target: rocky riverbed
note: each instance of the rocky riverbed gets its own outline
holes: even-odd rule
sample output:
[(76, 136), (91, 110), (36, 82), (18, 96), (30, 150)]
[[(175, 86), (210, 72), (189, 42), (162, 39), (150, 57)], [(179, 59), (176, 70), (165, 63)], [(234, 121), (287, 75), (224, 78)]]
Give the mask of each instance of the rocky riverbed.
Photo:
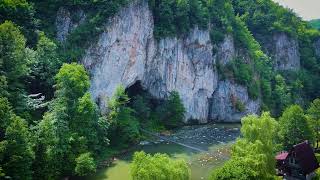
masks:
[[(208, 150), (209, 145), (221, 144), (225, 144), (236, 140), (236, 138), (240, 136), (240, 124), (209, 124), (211, 125), (191, 126), (186, 126), (170, 132), (171, 133), (161, 133), (160, 137), (161, 136), (171, 141), (185, 144), (189, 146), (196, 147), (204, 150)], [(162, 139), (158, 139), (153, 141), (143, 141), (139, 144), (146, 145), (162, 143), (169, 143)]]
[(160, 153), (165, 153), (173, 158), (184, 159), (188, 164), (191, 170), (191, 180), (207, 180), (213, 169), (219, 167), (230, 158), (230, 150), (233, 143), (240, 134), (240, 124), (209, 124), (211, 125), (185, 126), (174, 131), (159, 133), (158, 135), (166, 139), (204, 150), (200, 152), (181, 145), (163, 140), (153, 137), (147, 138), (147, 140), (141, 142), (140, 145), (116, 158), (116, 160), (112, 162), (112, 166), (101, 169), (95, 174), (86, 178), (86, 180), (102, 180), (106, 179), (111, 180), (131, 180), (130, 171), (130, 166), (132, 159), (133, 153), (139, 151), (144, 151), (151, 154)]

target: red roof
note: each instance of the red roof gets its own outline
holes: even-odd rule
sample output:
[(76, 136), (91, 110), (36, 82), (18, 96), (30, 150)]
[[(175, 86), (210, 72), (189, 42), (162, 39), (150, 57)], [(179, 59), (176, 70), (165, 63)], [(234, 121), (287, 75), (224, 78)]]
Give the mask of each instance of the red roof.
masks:
[(283, 152), (281, 153), (276, 156), (276, 160), (285, 160), (287, 157), (289, 153), (287, 152)]

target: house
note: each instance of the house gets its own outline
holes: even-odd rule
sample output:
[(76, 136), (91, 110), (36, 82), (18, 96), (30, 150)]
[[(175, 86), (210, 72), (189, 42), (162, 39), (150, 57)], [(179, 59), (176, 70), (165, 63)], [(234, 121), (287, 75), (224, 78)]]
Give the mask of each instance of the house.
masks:
[(276, 166), (278, 174), (285, 177), (285, 179), (302, 179), (300, 180), (310, 179), (314, 172), (319, 166), (319, 165), (315, 156), (313, 149), (307, 141), (306, 141), (292, 147), (291, 151), (285, 152), (281, 152), (275, 157), (277, 162)]

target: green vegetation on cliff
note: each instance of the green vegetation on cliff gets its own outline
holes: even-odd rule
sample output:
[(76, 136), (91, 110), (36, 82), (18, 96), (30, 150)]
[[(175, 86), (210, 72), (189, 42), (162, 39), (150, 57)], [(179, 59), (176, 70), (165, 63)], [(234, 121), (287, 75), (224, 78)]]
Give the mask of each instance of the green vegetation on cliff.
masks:
[[(141, 137), (140, 128), (160, 129), (177, 127), (183, 124), (185, 110), (177, 92), (172, 92), (166, 100), (156, 102), (147, 94), (130, 95), (124, 87), (119, 87), (112, 98), (108, 100), (109, 111), (102, 115), (88, 91), (90, 85), (89, 76), (83, 66), (72, 62), (79, 61), (87, 48), (103, 30), (105, 23), (123, 7), (131, 2), (127, 0), (79, 0), (75, 1), (51, 0), (2, 0), (0, 5), (0, 178), (6, 176), (16, 179), (54, 179), (70, 176), (82, 176), (95, 172), (100, 160), (111, 149), (127, 147), (138, 142)], [(236, 43), (237, 57), (225, 65), (216, 64), (221, 79), (228, 79), (247, 88), (250, 99), (260, 99), (263, 110), (268, 110), (276, 117), (281, 116), (278, 123), (267, 113), (263, 113), (261, 117), (249, 116), (243, 119), (242, 137), (235, 144), (232, 151), (232, 159), (212, 175), (212, 179), (244, 179), (253, 178), (257, 179), (272, 178), (274, 174), (274, 153), (280, 147), (289, 148), (294, 144), (306, 139), (319, 143), (319, 100), (315, 100), (306, 112), (304, 110), (312, 100), (320, 97), (320, 58), (316, 54), (314, 43), (320, 36), (320, 32), (310, 26), (318, 27), (316, 21), (311, 22), (311, 26), (293, 13), (270, 0), (148, 0), (154, 19), (154, 34), (157, 40), (167, 37), (178, 36), (182, 38), (196, 26), (201, 29), (209, 29), (215, 56), (226, 35), (232, 36)], [(185, 179), (191, 177), (185, 162), (173, 161), (164, 155), (151, 156), (141, 153), (135, 156), (132, 176), (137, 179), (149, 179), (160, 174), (172, 175), (172, 179)], [(270, 39), (279, 32), (298, 41), (302, 68), (296, 71), (289, 70), (281, 71), (277, 70), (269, 51)], [(78, 10), (83, 10), (86, 15), (84, 22), (71, 32), (63, 44), (55, 40), (55, 24), (57, 11), (62, 7), (73, 13)], [(235, 98), (234, 104), (237, 111), (244, 112), (246, 107)], [(77, 21), (79, 17), (71, 15), (72, 20)], [(145, 170), (149, 165), (153, 165), (150, 171)]]

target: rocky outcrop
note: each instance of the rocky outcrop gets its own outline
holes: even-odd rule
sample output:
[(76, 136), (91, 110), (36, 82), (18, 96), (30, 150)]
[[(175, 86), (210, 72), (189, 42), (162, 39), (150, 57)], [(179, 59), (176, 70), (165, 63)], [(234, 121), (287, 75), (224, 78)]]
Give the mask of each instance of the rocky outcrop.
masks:
[(300, 57), (298, 41), (295, 39), (288, 36), (287, 34), (283, 33), (278, 33), (273, 36), (273, 38), (274, 48), (272, 56), (273, 56), (275, 65), (275, 68), (279, 70), (296, 70), (300, 69)]
[[(171, 91), (176, 91), (179, 93), (186, 110), (186, 120), (197, 120), (201, 123), (206, 123), (209, 119), (229, 122), (239, 121), (241, 117), (246, 113), (257, 113), (259, 109), (259, 104), (249, 100), (247, 90), (241, 86), (228, 82), (218, 82), (218, 76), (216, 68), (216, 61), (225, 63), (233, 59), (235, 52), (233, 40), (231, 36), (227, 36), (224, 42), (219, 46), (217, 55), (213, 55), (212, 46), (210, 39), (209, 31), (194, 28), (185, 38), (167, 38), (157, 41), (153, 36), (153, 29), (154, 27), (152, 13), (149, 9), (147, 1), (132, 2), (128, 7), (122, 9), (116, 16), (111, 19), (98, 39), (88, 50), (82, 62), (91, 74), (91, 86), (90, 91), (94, 99), (96, 99), (101, 108), (105, 107), (105, 102), (114, 92), (117, 86), (121, 84), (125, 87), (129, 87), (138, 82), (156, 98), (162, 99), (167, 97)], [(245, 113), (237, 113), (235, 109), (230, 107), (230, 100), (221, 97), (231, 95), (232, 91), (237, 98), (243, 102), (247, 110)], [(220, 103), (229, 103), (225, 105)]]
[(317, 56), (320, 57), (320, 38), (316, 40), (314, 44), (315, 50)]
[(235, 59), (236, 54), (235, 50), (236, 51), (234, 43), (234, 40), (232, 36), (227, 34), (224, 40), (220, 45), (216, 54), (216, 59), (217, 59), (219, 64), (221, 65), (225, 65), (229, 62)]
[(209, 99), (217, 86), (218, 77), (214, 66), (215, 62), (213, 58), (212, 49), (209, 33), (208, 31), (202, 31), (197, 29), (192, 30), (186, 39), (167, 38), (162, 40), (158, 43), (152, 43), (148, 52), (150, 53), (146, 63), (146, 73), (144, 77), (143, 83), (150, 93), (159, 98), (165, 98), (170, 91), (178, 91), (187, 111), (186, 115), (187, 119), (196, 119), (203, 123), (207, 122), (209, 107)]
[(125, 87), (129, 87), (139, 80), (143, 80), (146, 71), (147, 61), (155, 49), (149, 49), (154, 42), (153, 37), (153, 20), (152, 13), (148, 8), (148, 2), (142, 2), (140, 3), (134, 3), (128, 7), (121, 10), (116, 16), (111, 19), (98, 39), (97, 43), (93, 44), (88, 50), (82, 62), (90, 72), (91, 76), (91, 91), (92, 95), (95, 99), (99, 99), (100, 107), (104, 107), (105, 99), (111, 96), (118, 85), (122, 85)]
[(225, 81), (220, 81), (217, 90), (213, 93), (212, 104), (210, 110), (209, 119), (211, 119), (220, 122), (238, 122), (241, 118), (247, 114), (254, 114), (260, 111), (259, 110), (260, 104), (258, 100), (254, 101), (248, 97), (247, 89), (239, 85), (234, 84), (227, 80)]
[[(75, 10), (72, 13), (67, 9), (63, 7), (60, 7), (57, 13), (56, 22), (55, 21), (57, 32), (56, 37), (59, 42), (63, 42), (67, 39), (67, 35), (79, 25), (85, 21), (86, 17), (86, 16), (83, 10), (79, 9)], [(77, 17), (76, 20), (71, 17)]]

